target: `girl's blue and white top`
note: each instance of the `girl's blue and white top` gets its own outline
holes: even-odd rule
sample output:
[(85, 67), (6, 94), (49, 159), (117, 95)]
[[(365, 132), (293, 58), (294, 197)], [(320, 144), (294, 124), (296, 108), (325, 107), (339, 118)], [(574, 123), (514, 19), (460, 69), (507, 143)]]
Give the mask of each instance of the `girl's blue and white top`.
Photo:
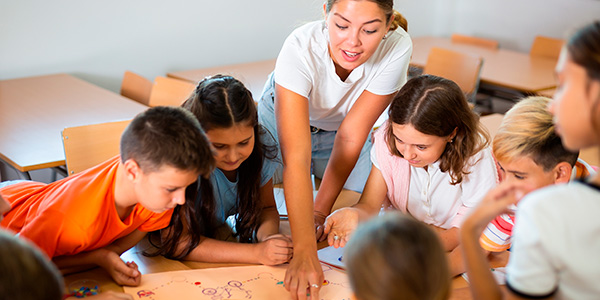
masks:
[(407, 72), (412, 52), (412, 42), (408, 34), (401, 28), (387, 34), (371, 57), (364, 63), (352, 71), (346, 80), (342, 81), (336, 73), (334, 64), (329, 52), (329, 35), (324, 21), (316, 21), (304, 25), (294, 30), (286, 40), (278, 56), (274, 73), (277, 84), (308, 99), (309, 105), (309, 117), (311, 125), (328, 131), (337, 130), (344, 118), (360, 95), (366, 90), (377, 95), (389, 95), (399, 90), (407, 80)]
[[(228, 217), (237, 213), (237, 188), (239, 173), (235, 182), (231, 182), (220, 169), (215, 168), (210, 177), (210, 181), (212, 185), (215, 202), (215, 218), (220, 223), (216, 225), (221, 225), (225, 223)], [(262, 167), (260, 185), (263, 186), (271, 179), (279, 163), (277, 160), (272, 160), (264, 158)], [(270, 145), (274, 145), (275, 142), (269, 133), (264, 133), (261, 138), (263, 144)]]

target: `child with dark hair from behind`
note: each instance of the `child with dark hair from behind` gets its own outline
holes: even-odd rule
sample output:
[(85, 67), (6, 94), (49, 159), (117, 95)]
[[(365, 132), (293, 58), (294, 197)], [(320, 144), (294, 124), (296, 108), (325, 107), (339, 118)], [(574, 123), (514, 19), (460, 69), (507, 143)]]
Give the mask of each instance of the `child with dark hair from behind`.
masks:
[[(199, 184), (189, 192), (193, 200), (190, 205), (174, 214), (170, 226), (151, 235), (151, 241), (157, 249), (146, 254), (153, 255), (163, 255), (170, 258), (209, 262), (258, 263), (268, 265), (275, 265), (287, 262), (292, 256), (292, 244), (289, 238), (279, 233), (279, 215), (274, 198), (272, 177), (278, 164), (276, 157), (276, 143), (272, 135), (258, 123), (257, 110), (250, 91), (238, 80), (230, 76), (217, 75), (203, 79), (189, 98), (181, 105), (193, 113), (200, 122), (215, 150), (216, 169), (206, 178), (199, 178)], [(235, 217), (234, 236), (227, 221), (231, 215)], [(190, 223), (192, 230), (182, 231), (184, 222)]]
[(71, 273), (98, 266), (104, 268), (118, 285), (139, 286), (141, 275), (135, 263), (122, 261), (120, 255), (140, 241), (148, 231), (158, 230), (168, 225), (174, 208), (186, 204), (185, 191), (187, 186), (195, 182), (200, 174), (209, 174), (213, 167), (214, 160), (208, 141), (197, 119), (188, 111), (175, 107), (153, 107), (135, 117), (122, 134), (120, 155), (80, 173), (49, 184), (29, 181), (21, 182), (0, 188), (0, 194), (11, 203), (11, 208), (5, 215), (0, 225), (35, 243), (44, 253), (50, 257), (63, 273)]
[(436, 234), (426, 225), (405, 214), (390, 211), (379, 217), (375, 217), (363, 224), (359, 225), (352, 238), (346, 246), (343, 258), (354, 295), (357, 300), (394, 300), (398, 299), (415, 300), (439, 300), (448, 299), (450, 292), (450, 277), (444, 250)]

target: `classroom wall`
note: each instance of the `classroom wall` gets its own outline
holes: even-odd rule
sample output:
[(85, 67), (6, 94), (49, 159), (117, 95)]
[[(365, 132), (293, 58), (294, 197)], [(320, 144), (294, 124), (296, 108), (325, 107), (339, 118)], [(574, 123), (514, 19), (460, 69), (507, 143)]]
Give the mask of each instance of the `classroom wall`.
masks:
[[(114, 91), (118, 91), (123, 72), (131, 69), (151, 79), (172, 71), (275, 58), (285, 38), (293, 28), (306, 22), (322, 18), (322, 0), (270, 0), (248, 1), (238, 0), (200, 1), (178, 0), (167, 1), (151, 0), (108, 0), (104, 1), (60, 0), (50, 1), (23, 0), (19, 1), (0, 1), (0, 79), (12, 78), (60, 72), (66, 72)], [(527, 52), (536, 33), (563, 38), (569, 30), (600, 16), (600, 0), (511, 0), (497, 1), (465, 0), (395, 0), (395, 7), (409, 20), (409, 32), (414, 36), (430, 35), (449, 36), (452, 31), (498, 39), (503, 47)]]
[(536, 35), (543, 35), (563, 39), (570, 35), (571, 31), (594, 20), (600, 20), (600, 1), (596, 0), (505, 0), (501, 1), (477, 0), (445, 0), (455, 3), (453, 26), (449, 27), (452, 31), (479, 36), (488, 37), (500, 41), (500, 47), (521, 51), (528, 52)]
[(0, 1), (0, 20), (2, 27), (0, 34), (0, 79), (60, 72), (66, 72), (118, 92), (123, 72), (128, 69), (150, 78), (172, 71), (275, 58), (285, 38), (292, 29), (303, 23), (321, 17), (321, 0), (263, 0), (257, 1), (235, 0), (201, 1), (179, 0), (110, 0), (100, 1), (78, 0), (58, 0), (50, 1), (20, 0), (16, 1)]

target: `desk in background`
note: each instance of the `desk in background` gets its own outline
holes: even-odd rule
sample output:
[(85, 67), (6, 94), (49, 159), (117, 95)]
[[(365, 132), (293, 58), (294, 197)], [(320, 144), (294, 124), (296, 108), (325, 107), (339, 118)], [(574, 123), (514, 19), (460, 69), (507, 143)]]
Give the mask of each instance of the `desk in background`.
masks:
[(21, 173), (27, 179), (29, 171), (66, 165), (61, 135), (61, 131), (66, 127), (130, 119), (140, 112), (144, 111), (148, 107), (82, 80), (66, 74), (56, 74), (52, 75), (4, 80), (0, 81), (0, 158)]
[(426, 37), (413, 37), (413, 52), (411, 62), (411, 66), (422, 68), (425, 66), (431, 47), (439, 47), (483, 57), (483, 63), (480, 78), (482, 83), (512, 89), (529, 94), (534, 94), (538, 91), (550, 89), (556, 87), (556, 80), (554, 74), (554, 70), (556, 61), (552, 59), (538, 56), (532, 56), (526, 53), (503, 49), (489, 49), (472, 45), (459, 43), (452, 43), (449, 38), (435, 37)]
[(217, 74), (230, 75), (239, 80), (250, 90), (255, 101), (259, 100), (261, 96), (263, 88), (267, 80), (269, 74), (274, 70), (276, 59), (267, 60), (247, 63), (230, 65), (199, 69), (189, 70), (185, 71), (171, 72), (166, 75), (169, 77), (184, 80), (196, 83), (208, 76), (216, 75)]

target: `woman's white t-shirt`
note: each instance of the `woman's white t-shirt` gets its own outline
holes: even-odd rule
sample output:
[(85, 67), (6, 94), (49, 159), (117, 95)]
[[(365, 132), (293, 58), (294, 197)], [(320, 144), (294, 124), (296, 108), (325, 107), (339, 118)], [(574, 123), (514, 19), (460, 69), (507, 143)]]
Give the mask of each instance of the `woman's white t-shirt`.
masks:
[(387, 95), (398, 91), (407, 80), (407, 72), (412, 52), (412, 42), (408, 34), (401, 28), (387, 34), (386, 38), (382, 40), (373, 55), (364, 63), (352, 71), (346, 80), (342, 81), (336, 73), (333, 61), (328, 51), (328, 32), (324, 21), (316, 21), (304, 25), (293, 31), (284, 43), (277, 59), (274, 75), (277, 84), (308, 99), (309, 105), (309, 119), (311, 125), (326, 130), (337, 130), (354, 103), (365, 90), (378, 95)]

